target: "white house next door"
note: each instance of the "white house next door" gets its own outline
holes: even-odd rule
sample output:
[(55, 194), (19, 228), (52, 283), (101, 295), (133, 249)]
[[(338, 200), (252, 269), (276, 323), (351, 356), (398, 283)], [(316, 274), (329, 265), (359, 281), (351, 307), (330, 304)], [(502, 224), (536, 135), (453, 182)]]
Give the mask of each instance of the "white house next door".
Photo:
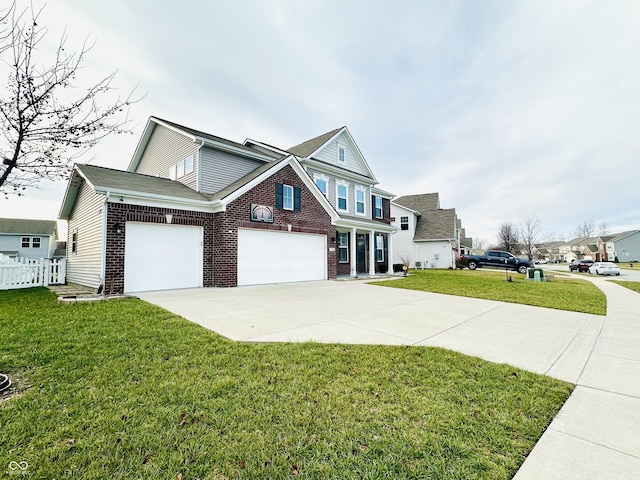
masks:
[(201, 287), (203, 283), (203, 249), (202, 245), (203, 235), (202, 227), (164, 224), (127, 222), (125, 228), (125, 292), (145, 291)]

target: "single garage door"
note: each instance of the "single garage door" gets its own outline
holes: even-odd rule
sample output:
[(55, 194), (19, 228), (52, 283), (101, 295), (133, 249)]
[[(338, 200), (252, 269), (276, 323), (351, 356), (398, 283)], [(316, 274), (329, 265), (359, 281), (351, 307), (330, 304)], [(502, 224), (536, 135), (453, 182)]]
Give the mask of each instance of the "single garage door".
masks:
[(238, 285), (245, 285), (320, 280), (327, 279), (326, 235), (320, 235), (252, 229), (238, 229)]
[(127, 222), (125, 228), (125, 291), (130, 292), (198, 287), (202, 287), (202, 240), (203, 236), (201, 227), (146, 223)]

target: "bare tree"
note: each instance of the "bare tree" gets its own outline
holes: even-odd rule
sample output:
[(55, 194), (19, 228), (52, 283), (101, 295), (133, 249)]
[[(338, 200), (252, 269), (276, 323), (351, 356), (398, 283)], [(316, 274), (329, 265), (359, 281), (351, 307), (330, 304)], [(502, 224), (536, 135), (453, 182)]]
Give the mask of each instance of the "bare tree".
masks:
[(574, 237), (583, 237), (588, 238), (592, 237), (595, 233), (596, 229), (593, 220), (586, 220), (578, 225), (574, 231)]
[(519, 233), (520, 243), (529, 260), (532, 261), (534, 257), (536, 249), (536, 244), (540, 242), (542, 234), (541, 223), (535, 214), (532, 215), (520, 223)]
[(472, 245), (473, 250), (486, 250), (487, 245), (487, 241), (483, 238), (475, 238), (474, 236), (473, 241), (473, 247)]
[(508, 220), (501, 225), (498, 232), (498, 245), (501, 250), (507, 251), (511, 253), (516, 254), (519, 246), (518, 232), (515, 226), (511, 221)]
[(609, 229), (608, 225), (606, 221), (602, 221), (598, 226), (598, 235), (601, 236), (607, 236), (609, 233)]
[(68, 38), (64, 34), (58, 43), (54, 58), (46, 65), (39, 62), (38, 54), (42, 53), (38, 47), (48, 30), (38, 24), (43, 9), (36, 11), (32, 8), (19, 12), (15, 2), (0, 14), (0, 63), (8, 70), (7, 87), (0, 94), (0, 157), (0, 193), (22, 195), (27, 187), (35, 185), (42, 178), (55, 180), (67, 177), (73, 159), (92, 147), (108, 134), (131, 133), (127, 128), (126, 110), (133, 101), (131, 92), (127, 98), (110, 99), (105, 107), (99, 103), (112, 95), (115, 72), (92, 85), (81, 89), (74, 83), (85, 58), (93, 45), (85, 42), (77, 53), (67, 53), (66, 42)]

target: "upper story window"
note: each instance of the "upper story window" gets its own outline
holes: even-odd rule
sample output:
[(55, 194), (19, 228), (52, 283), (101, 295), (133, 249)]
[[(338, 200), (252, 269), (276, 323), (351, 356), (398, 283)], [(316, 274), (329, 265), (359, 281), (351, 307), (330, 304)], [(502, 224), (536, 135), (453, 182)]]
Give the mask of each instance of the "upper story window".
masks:
[(356, 188), (355, 193), (356, 209), (356, 213), (360, 215), (365, 215), (365, 190), (361, 188)]
[(318, 188), (323, 194), (326, 197), (328, 194), (328, 178), (324, 176), (320, 175), (315, 175), (314, 178), (316, 184)]
[(348, 184), (340, 183), (336, 183), (336, 196), (337, 210), (345, 212), (348, 210)]
[(277, 182), (276, 187), (276, 208), (287, 210), (300, 211), (301, 207), (301, 190), (299, 187), (295, 187)]
[(401, 216), (400, 218), (401, 230), (408, 230), (409, 228), (409, 217), (407, 216)]
[(380, 219), (384, 217), (383, 201), (382, 197), (376, 196), (374, 201), (375, 203), (374, 207), (375, 211), (375, 218), (376, 218)]
[(39, 237), (22, 237), (21, 240), (21, 247), (24, 248), (40, 248), (41, 246), (41, 238)]
[(341, 163), (346, 163), (346, 148), (343, 146), (339, 144), (338, 145), (337, 149), (338, 158), (338, 162)]
[(175, 180), (193, 172), (194, 168), (194, 156), (190, 155), (176, 164), (170, 167), (170, 179)]
[(293, 187), (288, 185), (283, 185), (283, 206), (282, 208), (286, 210), (293, 210), (294, 205), (293, 196)]

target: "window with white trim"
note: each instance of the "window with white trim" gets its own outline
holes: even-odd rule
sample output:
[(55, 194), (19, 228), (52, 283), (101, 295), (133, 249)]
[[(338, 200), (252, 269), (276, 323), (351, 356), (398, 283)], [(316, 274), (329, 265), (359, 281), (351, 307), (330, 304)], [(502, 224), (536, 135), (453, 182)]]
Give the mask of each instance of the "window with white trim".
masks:
[(176, 164), (170, 167), (169, 175), (172, 180), (175, 180), (193, 172), (194, 168), (194, 156), (190, 155)]
[(377, 234), (375, 240), (375, 261), (378, 262), (383, 262), (384, 260), (384, 236), (381, 234)]
[(366, 191), (364, 189), (360, 188), (356, 188), (355, 192), (356, 210), (356, 214), (361, 215), (365, 215), (365, 195)]
[(31, 242), (31, 247), (34, 248), (40, 248), (41, 246), (41, 238), (39, 237), (32, 237)]
[(288, 210), (293, 210), (294, 206), (293, 187), (289, 185), (283, 184), (282, 189), (283, 187), (283, 209)]
[(73, 253), (77, 253), (78, 239), (78, 233), (77, 228), (76, 230), (72, 232), (71, 245), (71, 252)]
[(409, 217), (407, 216), (401, 216), (400, 218), (401, 230), (409, 230)]
[(348, 211), (348, 184), (342, 183), (336, 183), (336, 201), (337, 205), (336, 206), (338, 211), (344, 212)]
[(349, 254), (348, 233), (344, 232), (338, 232), (338, 261), (341, 263), (349, 263)]
[(384, 216), (383, 202), (382, 197), (376, 196), (374, 197), (375, 209), (375, 218), (380, 219), (382, 219)]
[(320, 190), (326, 198), (328, 194), (328, 178), (322, 175), (314, 175), (314, 180), (319, 190)]
[(341, 163), (346, 163), (346, 149), (343, 145), (338, 144), (337, 150), (338, 162)]

